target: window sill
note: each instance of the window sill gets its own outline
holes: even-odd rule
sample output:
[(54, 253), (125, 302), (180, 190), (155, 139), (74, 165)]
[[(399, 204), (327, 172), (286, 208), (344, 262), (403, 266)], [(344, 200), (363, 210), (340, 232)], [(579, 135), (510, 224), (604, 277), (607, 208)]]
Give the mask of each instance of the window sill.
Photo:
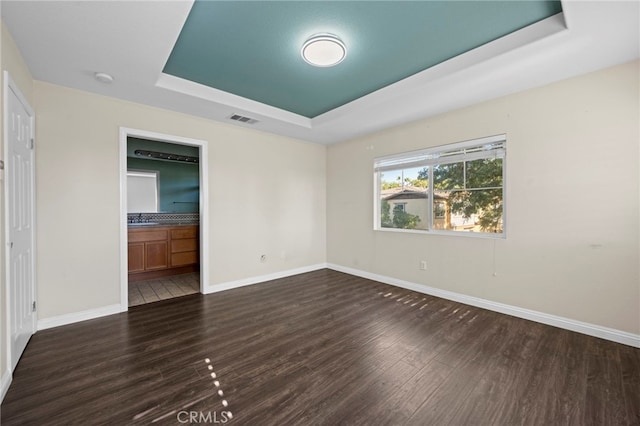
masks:
[(374, 227), (374, 231), (398, 233), (430, 235), (451, 236), (473, 238), (498, 239), (506, 239), (506, 233), (496, 234), (488, 233), (470, 232), (435, 230), (428, 231), (426, 230), (402, 229), (398, 228), (390, 228)]

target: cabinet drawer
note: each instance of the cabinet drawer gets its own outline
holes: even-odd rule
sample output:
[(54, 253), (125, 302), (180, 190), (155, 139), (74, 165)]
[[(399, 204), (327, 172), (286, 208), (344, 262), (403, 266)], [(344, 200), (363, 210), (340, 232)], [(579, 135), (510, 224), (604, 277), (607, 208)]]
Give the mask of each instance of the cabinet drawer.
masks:
[(171, 253), (176, 253), (192, 251), (197, 251), (198, 245), (197, 241), (194, 237), (190, 239), (179, 239), (175, 240), (175, 239), (171, 241)]
[(187, 226), (177, 229), (171, 229), (171, 239), (177, 239), (196, 238), (198, 235), (198, 226)]
[(193, 251), (191, 252), (175, 253), (171, 255), (171, 261), (172, 267), (183, 266), (190, 265), (198, 263), (198, 257), (197, 252)]
[(137, 242), (160, 241), (164, 241), (168, 240), (168, 231), (160, 229), (158, 230), (149, 230), (133, 232), (129, 232), (128, 237), (128, 242)]

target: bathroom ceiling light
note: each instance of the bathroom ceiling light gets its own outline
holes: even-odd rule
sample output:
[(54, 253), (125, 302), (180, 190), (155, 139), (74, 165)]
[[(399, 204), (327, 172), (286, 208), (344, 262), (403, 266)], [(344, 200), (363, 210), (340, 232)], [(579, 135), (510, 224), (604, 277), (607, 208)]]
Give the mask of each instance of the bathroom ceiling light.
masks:
[(100, 72), (96, 72), (94, 75), (95, 79), (100, 82), (106, 84), (110, 84), (113, 82), (114, 78), (110, 75), (106, 73)]
[(171, 161), (183, 162), (192, 163), (199, 163), (199, 157), (180, 155), (162, 152), (154, 151), (142, 150), (138, 149), (133, 152), (136, 156), (152, 158), (153, 159)]
[(311, 65), (318, 67), (329, 67), (334, 66), (343, 61), (347, 53), (346, 45), (336, 36), (329, 34), (316, 34), (307, 39), (302, 47), (301, 53), (304, 60)]

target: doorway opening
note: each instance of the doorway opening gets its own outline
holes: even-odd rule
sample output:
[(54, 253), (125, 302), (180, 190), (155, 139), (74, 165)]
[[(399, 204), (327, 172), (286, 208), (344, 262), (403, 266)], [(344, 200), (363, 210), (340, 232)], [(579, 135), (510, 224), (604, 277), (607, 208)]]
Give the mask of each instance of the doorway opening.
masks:
[(202, 141), (121, 128), (121, 251), (121, 310), (125, 311), (130, 307), (200, 292), (207, 281), (205, 260), (208, 252), (207, 233), (208, 224), (207, 203), (207, 164), (206, 144)]

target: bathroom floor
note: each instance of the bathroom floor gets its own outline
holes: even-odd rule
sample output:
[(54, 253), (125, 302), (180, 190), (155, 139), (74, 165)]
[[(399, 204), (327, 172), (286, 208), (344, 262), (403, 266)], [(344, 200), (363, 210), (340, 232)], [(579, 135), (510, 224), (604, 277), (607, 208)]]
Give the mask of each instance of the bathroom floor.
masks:
[(198, 272), (184, 274), (171, 276), (155, 279), (129, 283), (128, 298), (130, 307), (158, 301), (200, 292), (200, 277)]

